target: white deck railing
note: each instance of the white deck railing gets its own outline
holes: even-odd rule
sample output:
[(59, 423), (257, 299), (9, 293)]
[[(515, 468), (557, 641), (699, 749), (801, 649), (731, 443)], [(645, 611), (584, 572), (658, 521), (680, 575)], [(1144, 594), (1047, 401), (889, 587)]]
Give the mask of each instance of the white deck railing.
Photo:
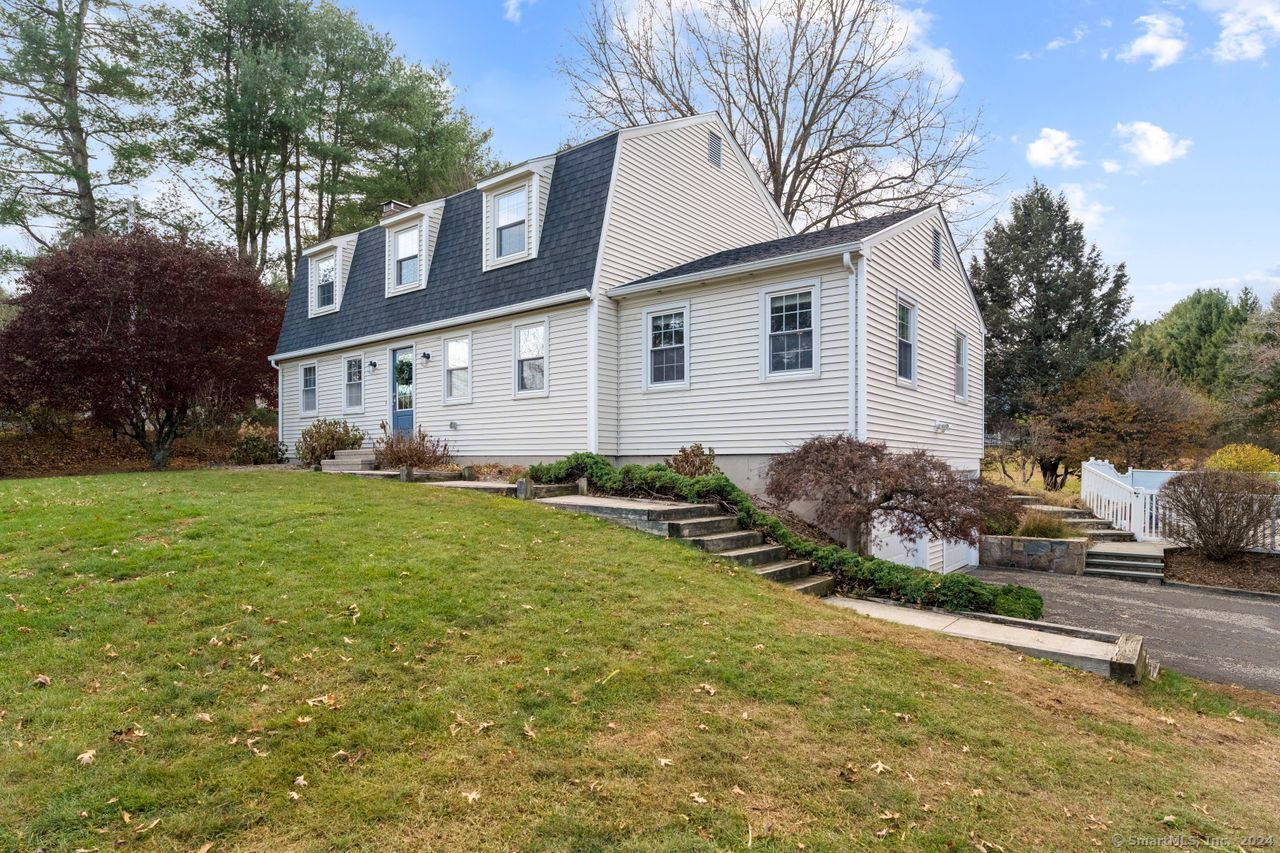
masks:
[[(1109, 522), (1117, 529), (1132, 532), (1138, 541), (1162, 541), (1171, 521), (1168, 510), (1160, 505), (1159, 488), (1181, 471), (1131, 469), (1122, 474), (1109, 461), (1090, 459), (1081, 467), (1081, 499), (1097, 517)], [(1273, 513), (1265, 531), (1263, 549), (1280, 554), (1280, 507)]]

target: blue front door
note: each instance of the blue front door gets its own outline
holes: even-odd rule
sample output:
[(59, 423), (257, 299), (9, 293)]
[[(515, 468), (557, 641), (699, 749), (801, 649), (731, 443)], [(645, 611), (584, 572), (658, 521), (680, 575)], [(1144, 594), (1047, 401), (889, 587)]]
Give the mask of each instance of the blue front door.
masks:
[(411, 433), (414, 425), (414, 351), (412, 347), (393, 350), (391, 362), (392, 430), (399, 433)]

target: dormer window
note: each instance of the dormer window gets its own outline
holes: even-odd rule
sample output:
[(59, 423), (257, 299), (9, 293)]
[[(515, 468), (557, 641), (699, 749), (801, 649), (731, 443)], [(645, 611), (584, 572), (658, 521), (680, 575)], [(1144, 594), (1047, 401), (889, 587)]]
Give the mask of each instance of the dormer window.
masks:
[(420, 226), (416, 225), (395, 232), (394, 238), (395, 244), (395, 282), (394, 287), (398, 289), (414, 287), (419, 283), (419, 272)]
[(310, 275), (310, 307), (309, 314), (312, 316), (337, 310), (338, 270), (338, 255), (336, 251), (311, 258)]
[(494, 242), (494, 250), (495, 260), (501, 260), (518, 256), (524, 254), (527, 244), (526, 213), (527, 201), (527, 185), (521, 185), (515, 189), (496, 195), (493, 200)]

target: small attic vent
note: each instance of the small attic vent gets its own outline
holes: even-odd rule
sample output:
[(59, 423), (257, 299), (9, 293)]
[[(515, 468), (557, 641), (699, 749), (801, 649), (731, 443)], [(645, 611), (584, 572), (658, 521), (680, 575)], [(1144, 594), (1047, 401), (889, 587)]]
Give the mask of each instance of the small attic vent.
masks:
[(935, 228), (932, 233), (932, 262), (934, 267), (938, 269), (942, 269), (943, 249), (942, 235), (939, 230)]
[(718, 168), (722, 166), (722, 156), (723, 142), (721, 137), (717, 132), (711, 131), (708, 136), (707, 158), (710, 164)]

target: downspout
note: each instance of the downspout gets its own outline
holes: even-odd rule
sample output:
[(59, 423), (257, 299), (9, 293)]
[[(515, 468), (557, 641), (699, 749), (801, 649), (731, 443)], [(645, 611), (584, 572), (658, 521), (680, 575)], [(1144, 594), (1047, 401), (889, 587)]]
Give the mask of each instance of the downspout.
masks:
[(587, 427), (587, 451), (591, 453), (599, 453), (599, 447), (599, 305), (600, 295), (593, 293), (587, 311)]
[(857, 440), (867, 441), (867, 393), (866, 372), (867, 356), (865, 340), (867, 298), (866, 265), (870, 255), (870, 248), (862, 248), (856, 252), (844, 252), (842, 258), (843, 264), (848, 273), (848, 293), (849, 339), (848, 343), (849, 375), (849, 411), (848, 415), (849, 431)]

